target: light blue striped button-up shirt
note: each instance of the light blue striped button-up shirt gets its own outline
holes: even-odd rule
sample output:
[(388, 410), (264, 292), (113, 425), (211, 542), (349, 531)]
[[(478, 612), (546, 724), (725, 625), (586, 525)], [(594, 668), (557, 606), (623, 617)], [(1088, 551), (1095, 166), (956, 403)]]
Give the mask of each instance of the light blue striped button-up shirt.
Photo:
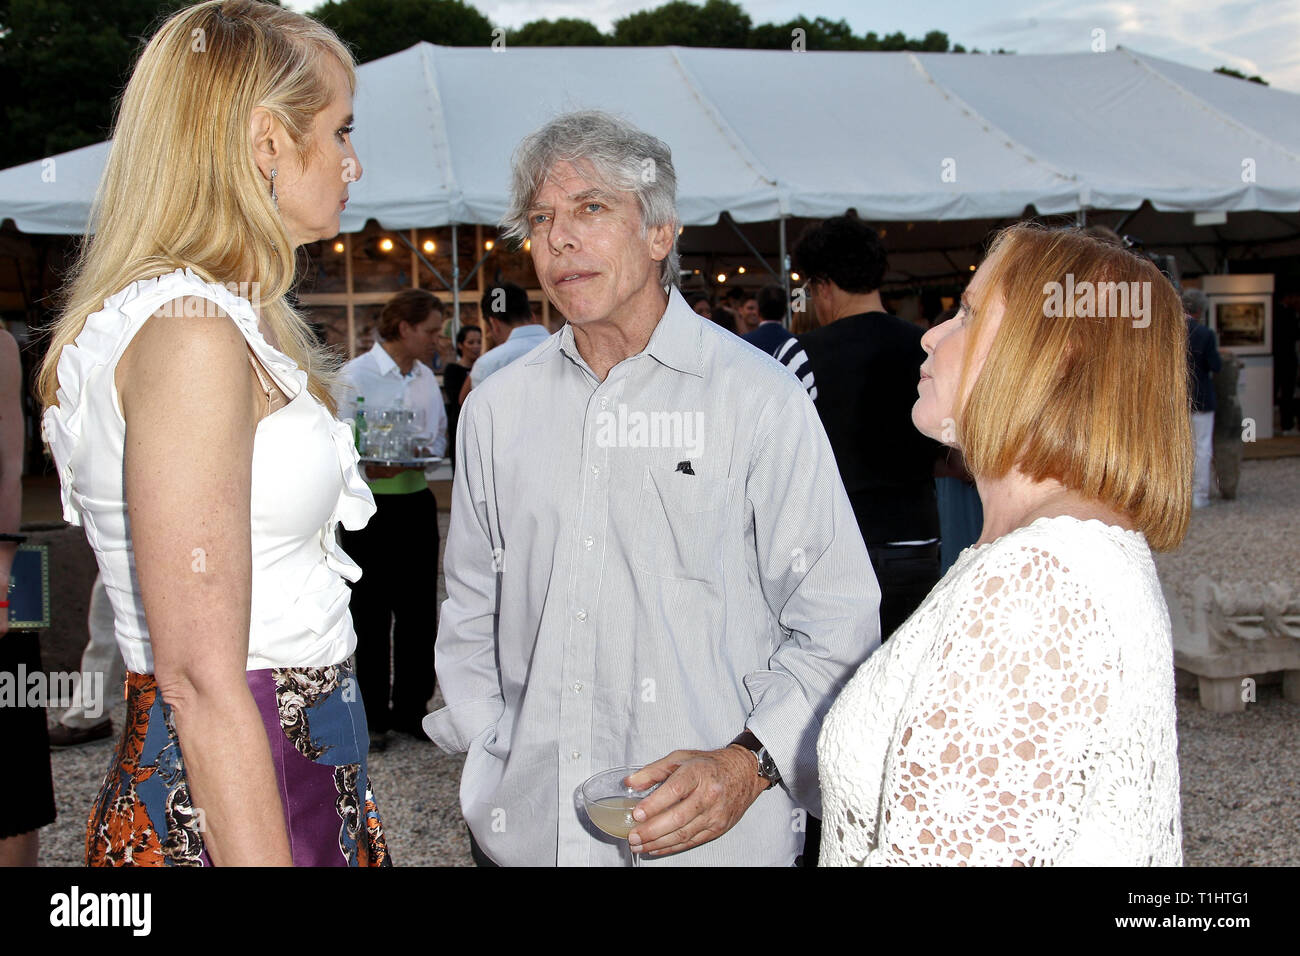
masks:
[(604, 835), (588, 822), (576, 790), (588, 775), (614, 766), (649, 763), (676, 749), (717, 750), (748, 726), (767, 747), (782, 774), (782, 785), (761, 794), (735, 827), (720, 838), (669, 858), (645, 857), (645, 865), (789, 865), (802, 848), (805, 812), (820, 813), (815, 747), (822, 720), (842, 685), (879, 643), (879, 589), (819, 417), (800, 383), (772, 359), (694, 313), (675, 290), (644, 351), (617, 363), (601, 383), (579, 354), (569, 325), (471, 392), (461, 414), (436, 668), (447, 707), (425, 719), (426, 730), (448, 752), (468, 751), (461, 784), (462, 811), (482, 849), (500, 865), (627, 865), (626, 843)]
[(493, 374), (529, 352), (541, 342), (548, 338), (549, 334), (544, 325), (528, 323), (513, 328), (506, 341), (485, 352), (475, 361), (470, 374), (472, 384), (471, 389), (479, 387)]

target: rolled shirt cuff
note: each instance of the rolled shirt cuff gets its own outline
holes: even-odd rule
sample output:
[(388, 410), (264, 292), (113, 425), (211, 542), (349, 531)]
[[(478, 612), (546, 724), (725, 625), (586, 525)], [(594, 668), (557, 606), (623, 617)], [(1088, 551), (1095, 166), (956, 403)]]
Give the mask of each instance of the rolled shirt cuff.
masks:
[(821, 816), (821, 806), (817, 768), (816, 745), (821, 723), (808, 707), (802, 689), (791, 675), (773, 671), (759, 671), (746, 675), (743, 681), (755, 706), (745, 725), (762, 743), (774, 760), (781, 775), (781, 783), (798, 804), (814, 816)]
[(504, 703), (499, 696), (475, 699), (448, 706), (425, 716), (422, 722), (423, 729), (427, 736), (447, 754), (467, 752), (472, 741), (486, 729), (496, 724), (504, 712)]

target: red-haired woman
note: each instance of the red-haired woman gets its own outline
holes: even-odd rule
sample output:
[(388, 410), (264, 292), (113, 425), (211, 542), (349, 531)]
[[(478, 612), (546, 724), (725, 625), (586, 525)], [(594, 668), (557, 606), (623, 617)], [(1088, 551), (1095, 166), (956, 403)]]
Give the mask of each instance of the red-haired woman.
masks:
[(822, 863), (828, 865), (1180, 865), (1181, 831), (1170, 621), (1150, 551), (1178, 547), (1190, 514), (1192, 461), (1183, 315), (1175, 290), (1148, 260), (1077, 232), (1019, 226), (1002, 232), (967, 289), (959, 315), (927, 332), (913, 420), (921, 432), (962, 449), (984, 505), (984, 530), (888, 643), (861, 666), (827, 716), (818, 745), (824, 808)]

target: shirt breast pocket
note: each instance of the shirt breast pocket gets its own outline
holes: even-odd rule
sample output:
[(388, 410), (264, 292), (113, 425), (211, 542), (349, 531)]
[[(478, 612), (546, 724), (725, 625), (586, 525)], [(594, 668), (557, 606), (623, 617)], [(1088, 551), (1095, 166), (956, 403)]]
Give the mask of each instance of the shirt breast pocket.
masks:
[(638, 515), (632, 552), (636, 567), (647, 574), (671, 579), (710, 582), (720, 579), (728, 495), (730, 482), (711, 478), (704, 474), (691, 475), (661, 467), (647, 466), (638, 500)]

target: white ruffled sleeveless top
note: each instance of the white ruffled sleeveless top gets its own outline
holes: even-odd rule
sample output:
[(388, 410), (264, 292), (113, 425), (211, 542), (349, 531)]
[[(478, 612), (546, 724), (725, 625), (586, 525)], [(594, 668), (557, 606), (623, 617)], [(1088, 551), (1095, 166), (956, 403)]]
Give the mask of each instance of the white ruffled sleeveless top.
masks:
[(360, 569), (337, 544), (336, 526), (360, 530), (376, 510), (371, 493), (359, 474), (350, 424), (337, 420), (307, 389), (307, 373), (263, 339), (251, 303), (219, 284), (207, 282), (188, 268), (134, 283), (106, 300), (102, 310), (91, 315), (73, 344), (64, 347), (58, 362), (58, 404), (46, 410), (42, 426), (60, 476), (64, 520), (84, 527), (114, 611), (116, 638), (128, 670), (152, 674), (153, 657), (137, 580), (123, 485), (125, 423), (113, 379), (118, 361), (147, 318), (165, 302), (188, 294), (210, 300), (232, 317), (258, 359), (290, 401), (258, 423), (253, 449), (251, 500), (252, 587), (247, 668), (327, 666), (347, 659), (357, 643), (348, 608), (350, 592), (346, 582), (359, 579)]
[(967, 549), (907, 622), (858, 669), (829, 712), (817, 743), (824, 815), (821, 865), (1182, 865), (1174, 674), (1169, 616), (1145, 536), (1090, 520), (1064, 516), (1040, 519), (985, 546)]

